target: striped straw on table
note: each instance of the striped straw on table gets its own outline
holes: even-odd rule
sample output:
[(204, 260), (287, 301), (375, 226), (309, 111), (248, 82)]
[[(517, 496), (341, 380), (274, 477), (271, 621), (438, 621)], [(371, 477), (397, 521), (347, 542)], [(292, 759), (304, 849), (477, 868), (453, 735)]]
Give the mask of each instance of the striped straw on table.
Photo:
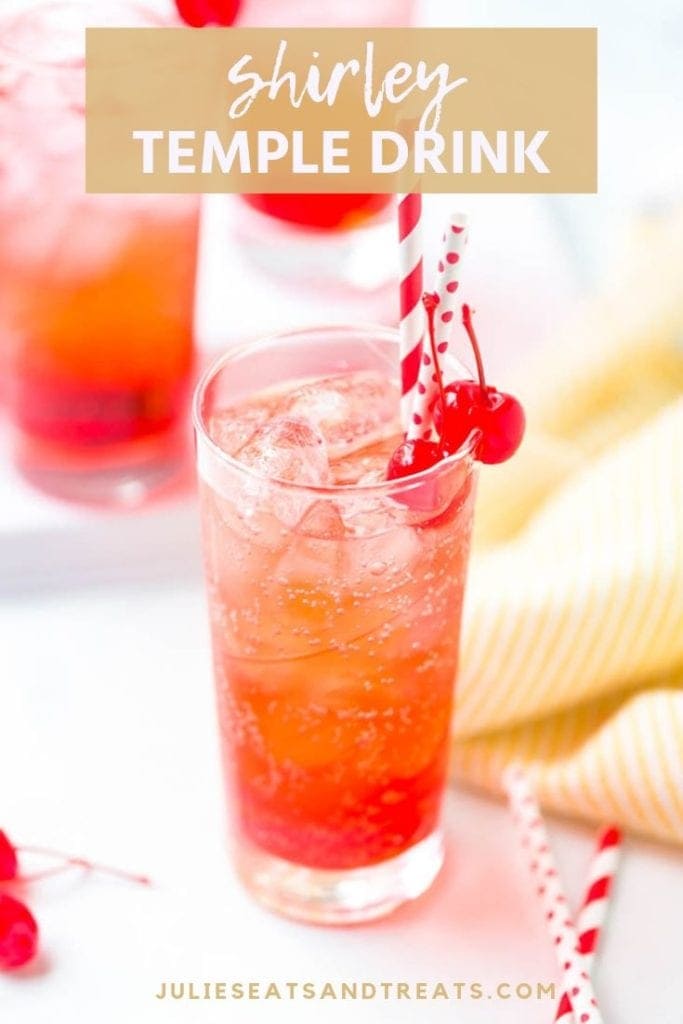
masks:
[[(589, 868), (587, 886), (582, 905), (577, 918), (577, 929), (579, 940), (579, 950), (583, 957), (584, 969), (589, 972), (595, 957), (602, 930), (608, 910), (610, 895), (620, 856), (622, 837), (620, 831), (613, 825), (602, 831), (599, 835)], [(557, 1024), (574, 1024), (574, 1017), (571, 999), (571, 992), (564, 990), (559, 1002), (556, 1017)]]
[(535, 881), (536, 894), (544, 914), (546, 928), (560, 968), (564, 990), (570, 992), (575, 1024), (602, 1024), (602, 1019), (590, 976), (584, 965), (579, 943), (579, 934), (573, 919), (551, 848), (544, 822), (532, 787), (521, 766), (514, 764), (505, 771), (503, 781), (522, 848)]

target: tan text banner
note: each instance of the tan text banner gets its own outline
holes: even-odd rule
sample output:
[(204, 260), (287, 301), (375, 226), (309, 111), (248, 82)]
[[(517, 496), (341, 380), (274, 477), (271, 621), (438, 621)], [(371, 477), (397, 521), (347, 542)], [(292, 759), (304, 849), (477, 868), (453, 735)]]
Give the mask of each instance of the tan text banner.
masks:
[(87, 33), (87, 189), (93, 192), (532, 192), (595, 192), (597, 187), (596, 33), (594, 29), (500, 29), (89, 29)]

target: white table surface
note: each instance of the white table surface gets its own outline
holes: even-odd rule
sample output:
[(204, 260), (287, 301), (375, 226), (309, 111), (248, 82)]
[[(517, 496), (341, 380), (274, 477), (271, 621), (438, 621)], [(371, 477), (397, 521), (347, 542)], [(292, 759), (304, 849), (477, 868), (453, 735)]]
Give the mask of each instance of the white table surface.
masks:
[[(552, 1020), (551, 1001), (353, 1002), (158, 1002), (154, 997), (162, 981), (340, 980), (480, 982), (492, 990), (498, 982), (557, 981), (553, 957), (505, 807), (467, 793), (453, 792), (448, 805), (450, 852), (447, 868), (429, 895), (378, 923), (339, 930), (302, 926), (279, 919), (254, 905), (238, 887), (227, 857), (204, 599), (199, 580), (181, 585), (121, 585), (28, 596), (3, 607), (1, 636), (3, 695), (0, 722), (0, 823), (19, 841), (53, 845), (153, 876), (152, 890), (78, 872), (33, 885), (26, 893), (42, 927), (42, 957), (29, 971), (0, 977), (0, 1019), (17, 1024), (93, 1021), (103, 1024), (152, 1024), (157, 1021), (348, 1021), (455, 1021), (464, 1024), (533, 1024)], [(678, 851), (629, 840), (600, 961), (598, 983), (606, 1021), (627, 1024), (681, 1024), (683, 989), (680, 961), (681, 861)], [(571, 897), (578, 898), (591, 845), (591, 829), (553, 822), (552, 836)]]

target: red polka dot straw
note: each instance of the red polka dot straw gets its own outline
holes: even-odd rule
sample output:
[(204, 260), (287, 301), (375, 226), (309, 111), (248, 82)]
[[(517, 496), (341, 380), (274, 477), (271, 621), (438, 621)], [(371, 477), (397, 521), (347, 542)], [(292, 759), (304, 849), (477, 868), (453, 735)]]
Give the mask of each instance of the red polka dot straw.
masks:
[[(459, 286), (462, 258), (467, 238), (467, 217), (461, 213), (454, 213), (450, 217), (442, 239), (443, 245), (441, 257), (438, 264), (438, 271), (435, 290), (438, 300), (434, 316), (436, 349), (441, 367), (448, 349), (451, 329), (457, 302), (455, 296)], [(417, 392), (413, 397), (407, 430), (409, 440), (433, 437), (432, 414), (434, 402), (438, 394), (435, 372), (431, 357), (423, 345), (422, 358), (419, 365)]]
[[(586, 889), (582, 905), (577, 918), (577, 925), (579, 944), (583, 957), (583, 970), (589, 972), (596, 954), (602, 928), (605, 922), (613, 880), (618, 866), (622, 839), (620, 831), (611, 825), (600, 833), (590, 864)], [(556, 1019), (557, 1024), (573, 1024), (574, 1020), (572, 1005), (573, 990), (565, 990), (560, 999), (557, 1010)]]
[[(463, 214), (454, 214), (443, 237), (444, 253), (439, 263), (436, 290), (440, 300), (435, 321), (438, 332), (439, 351), (445, 356), (449, 346), (451, 325), (459, 308), (461, 300), (460, 289), (461, 265), (468, 239), (467, 217)], [(453, 378), (452, 368), (443, 358), (444, 380), (447, 385)]]
[(577, 929), (570, 913), (568, 904), (550, 846), (546, 829), (531, 786), (524, 773), (518, 766), (512, 766), (505, 773), (503, 781), (520, 841), (527, 839), (527, 845), (523, 849), (536, 883), (536, 890), (544, 912), (546, 927), (553, 944), (562, 975), (563, 989), (571, 994), (571, 1003), (576, 1024), (603, 1024), (589, 973), (585, 968)]

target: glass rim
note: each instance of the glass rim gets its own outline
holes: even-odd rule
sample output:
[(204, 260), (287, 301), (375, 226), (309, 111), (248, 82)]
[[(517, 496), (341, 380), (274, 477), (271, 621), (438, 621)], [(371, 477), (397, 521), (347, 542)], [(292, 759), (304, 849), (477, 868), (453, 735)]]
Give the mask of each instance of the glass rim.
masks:
[(225, 466), (252, 478), (286, 490), (302, 491), (328, 497), (362, 493), (388, 493), (398, 490), (407, 491), (420, 486), (453, 466), (469, 459), (473, 461), (480, 432), (477, 428), (470, 432), (457, 450), (427, 469), (405, 477), (365, 484), (349, 484), (315, 485), (286, 480), (260, 472), (224, 451), (211, 437), (203, 412), (203, 406), (208, 388), (227, 364), (258, 350), (262, 345), (303, 337), (321, 332), (338, 333), (360, 331), (374, 334), (397, 343), (399, 339), (398, 329), (384, 325), (361, 322), (352, 324), (348, 323), (319, 324), (278, 332), (235, 346), (213, 360), (201, 375), (195, 387), (192, 403), (192, 421), (197, 441), (205, 445), (212, 456)]

